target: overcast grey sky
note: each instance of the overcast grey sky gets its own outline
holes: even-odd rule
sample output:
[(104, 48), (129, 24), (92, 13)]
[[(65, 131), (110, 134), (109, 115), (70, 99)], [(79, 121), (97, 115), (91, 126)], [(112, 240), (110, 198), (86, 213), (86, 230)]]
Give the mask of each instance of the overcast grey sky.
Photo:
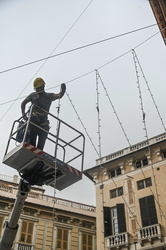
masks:
[[(156, 22), (148, 1), (144, 0), (95, 0), (91, 1), (87, 0), (65, 0), (0, 0), (0, 25), (1, 29), (0, 50), (0, 80), (1, 84), (0, 113), (0, 129), (1, 133), (0, 158), (2, 162), (9, 134), (13, 121), (21, 116), (20, 106), (22, 99), (18, 99), (15, 103), (9, 101), (19, 97), (26, 96), (33, 91), (32, 83), (35, 77), (42, 77), (46, 82), (46, 88), (52, 88), (49, 92), (59, 92), (60, 83), (66, 83), (68, 93), (97, 150), (99, 145), (98, 130), (98, 120), (96, 106), (97, 99), (96, 86), (96, 73), (94, 69), (98, 69), (107, 91), (131, 144), (139, 142), (145, 139), (145, 133), (143, 129), (142, 116), (138, 92), (136, 74), (131, 50), (135, 48), (139, 60), (164, 122), (166, 118), (165, 105), (165, 77), (166, 53), (165, 46), (157, 25), (84, 48), (75, 51), (51, 58), (43, 65), (44, 61), (39, 62), (28, 66), (5, 72), (4, 71), (23, 64), (47, 57), (53, 52), (53, 55), (119, 35), (155, 24)], [(128, 146), (128, 143), (119, 124), (100, 81), (99, 84), (99, 91), (101, 126), (101, 152), (103, 156)], [(84, 176), (83, 180), (60, 192), (56, 193), (57, 197), (95, 205), (95, 193), (94, 184)], [(146, 115), (146, 121), (148, 136), (151, 137), (164, 132), (164, 130), (142, 76), (139, 71), (144, 108)], [(61, 107), (60, 118), (85, 134), (84, 130), (66, 94), (61, 101)], [(85, 161), (84, 169), (93, 167), (98, 156), (86, 135)], [(18, 173), (11, 168), (1, 163), (1, 174), (13, 175)], [(56, 115), (57, 101), (52, 106), (50, 112)], [(46, 188), (48, 194), (53, 195), (53, 189)]]

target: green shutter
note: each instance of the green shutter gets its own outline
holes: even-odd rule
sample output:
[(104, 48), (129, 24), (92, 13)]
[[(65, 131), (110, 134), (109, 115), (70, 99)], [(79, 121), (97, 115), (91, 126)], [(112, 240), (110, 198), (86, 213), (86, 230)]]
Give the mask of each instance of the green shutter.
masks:
[(104, 237), (106, 237), (112, 235), (112, 231), (111, 218), (111, 208), (109, 207), (103, 207), (104, 211)]
[(140, 207), (141, 216), (142, 222), (142, 226), (144, 227), (149, 226), (155, 224), (159, 223), (158, 222), (156, 210), (154, 199), (154, 196), (152, 195), (150, 196), (149, 196), (139, 199)]
[(118, 221), (119, 233), (127, 232), (126, 231), (126, 224), (125, 215), (124, 204), (117, 204), (117, 213)]

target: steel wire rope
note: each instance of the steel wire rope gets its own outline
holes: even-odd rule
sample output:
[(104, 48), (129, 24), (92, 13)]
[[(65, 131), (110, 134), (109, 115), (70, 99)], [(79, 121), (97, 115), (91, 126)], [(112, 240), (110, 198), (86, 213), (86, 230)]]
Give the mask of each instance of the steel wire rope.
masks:
[(163, 127), (166, 132), (166, 128), (160, 113), (158, 107), (154, 98), (154, 95), (153, 95), (147, 80), (144, 73), (141, 65), (137, 55), (134, 49), (133, 48), (133, 52), (135, 57), (137, 61), (143, 77), (145, 82), (147, 86), (147, 88), (149, 92), (155, 107), (159, 117), (161, 121)]
[[(100, 147), (99, 154), (97, 151), (89, 135), (90, 134), (87, 134), (95, 149), (95, 150), (99, 156), (100, 158), (100, 166), (102, 166), (101, 163), (102, 165), (101, 150), (101, 139), (100, 126), (101, 128), (100, 120), (101, 122), (99, 111), (99, 97), (98, 97), (97, 101), (98, 103), (96, 108), (98, 113), (98, 127), (99, 143), (99, 149)], [(70, 98), (68, 93), (66, 92), (67, 95), (69, 100), (71, 103), (81, 123), (84, 128), (86, 133), (87, 133), (86, 129), (83, 124), (74, 105), (73, 104), (71, 99)], [(124, 198), (123, 196), (122, 198), (127, 207), (129, 211), (133, 216), (135, 219), (136, 217), (136, 216), (129, 206), (128, 205), (125, 199)], [(103, 202), (102, 202), (104, 205), (103, 192), (103, 186), (104, 188), (103, 179), (101, 183), (102, 194), (102, 198)], [(116, 188), (118, 188), (118, 187), (113, 178), (111, 178)], [(137, 225), (141, 228), (141, 226), (136, 218)], [(98, 87), (96, 88), (98, 95), (99, 95), (98, 91)], [(105, 245), (105, 242), (104, 243)]]
[[(138, 226), (141, 228), (141, 226), (137, 219), (135, 214), (134, 213), (130, 208), (127, 202), (124, 197), (124, 196), (123, 194), (122, 198), (124, 202), (129, 210), (129, 211), (133, 216), (136, 220)], [(114, 179), (112, 178), (111, 178), (116, 188), (118, 188), (118, 187)], [(159, 205), (160, 212), (161, 214), (161, 209)], [(102, 83), (102, 80), (100, 76), (100, 73), (99, 76), (101, 80)], [(152, 244), (152, 248), (155, 248), (153, 246)], [(104, 84), (103, 87), (105, 87)], [(103, 184), (101, 181), (102, 185), (103, 185)], [(153, 192), (152, 189), (151, 191)], [(154, 196), (155, 198), (155, 195)], [(164, 243), (165, 245), (165, 242)]]
[[(146, 116), (144, 109), (142, 96), (140, 84), (138, 72), (137, 66), (137, 62), (136, 62), (134, 53), (132, 51), (133, 55), (133, 58), (135, 69), (137, 81), (137, 87), (139, 91), (140, 105), (143, 118), (143, 121), (142, 121), (144, 125), (145, 136), (147, 141), (148, 148), (151, 161), (151, 165), (150, 163), (152, 170), (152, 172), (155, 184), (156, 196), (154, 193), (150, 185), (149, 188), (151, 192), (154, 196), (154, 198), (159, 208), (161, 219), (162, 217), (163, 216), (166, 221), (166, 217), (164, 213), (161, 208), (161, 206), (159, 202), (159, 196), (158, 191), (156, 185), (154, 172), (152, 159), (150, 145), (149, 146), (149, 141), (147, 129), (146, 122), (145, 120)], [(146, 180), (146, 176), (142, 168), (142, 165), (140, 168), (143, 175)], [(157, 194), (157, 199), (156, 197)], [(162, 220), (161, 221), (162, 223)]]
[[(127, 54), (131, 52), (132, 51), (131, 49), (127, 51), (115, 58), (99, 67), (96, 69), (98, 70), (106, 66), (122, 57)], [(94, 70), (92, 70), (84, 74), (73, 79), (66, 82), (67, 83), (69, 83), (83, 77), (92, 73), (93, 73)], [(1, 105), (8, 104), (8, 103), (16, 101), (25, 97), (27, 96), (22, 96), (24, 97), (19, 97), (15, 99), (1, 103), (0, 104)], [(147, 39), (141, 43), (134, 47), (134, 49), (140, 46), (145, 43), (145, 42), (149, 40), (160, 32), (155, 33), (153, 36), (152, 36)], [(51, 89), (56, 88), (54, 87), (50, 87), (52, 88), (48, 88), (48, 90)], [(2, 73), (4, 72), (0, 72), (0, 74)], [(165, 29), (164, 27), (163, 31)]]
[(152, 38), (159, 34), (160, 32), (160, 35), (162, 31), (166, 29), (166, 27), (164, 27), (164, 28), (160, 30), (145, 40), (141, 43), (134, 47), (133, 49), (135, 49), (139, 47), (148, 41)]
[(99, 153), (96, 148), (86, 128), (87, 127), (85, 127), (83, 122), (79, 115), (77, 110), (76, 109), (74, 104), (73, 103), (73, 102), (70, 97), (68, 93), (67, 92), (66, 90), (66, 94), (69, 100), (69, 101), (73, 108), (75, 112), (77, 117), (81, 124), (86, 134), (92, 145), (98, 156), (99, 156)]
[[(85, 45), (75, 48), (69, 50), (53, 55), (52, 56), (52, 52), (50, 56), (39, 59), (34, 61), (17, 66), (12, 68), (1, 71), (0, 70), (0, 74), (1, 74), (14, 70), (33, 64), (46, 60), (50, 59), (54, 57), (60, 56), (68, 53), (73, 52), (77, 50), (83, 49), (97, 44), (111, 40), (117, 38), (140, 31), (145, 29), (150, 28), (157, 25), (158, 24), (154, 24), (147, 26), (137, 29), (120, 34), (115, 36), (98, 41)], [(93, 0), (92, 0), (86, 8), (87, 9)], [(66, 35), (65, 35), (63, 39), (64, 39)], [(53, 53), (55, 50), (54, 48), (54, 50)]]
[[(44, 61), (37, 71), (26, 85), (15, 100), (17, 100), (27, 87), (31, 82), (33, 79), (45, 64), (48, 60), (49, 59), (53, 56), (52, 55), (54, 52), (62, 42), (78, 21), (84, 13), (88, 8), (93, 1), (94, 0), (91, 0), (89, 3), (79, 16), (69, 29), (65, 34), (57, 45), (50, 54), (49, 56), (41, 60), (38, 61)], [(12, 107), (14, 105), (15, 101), (14, 101), (7, 110), (1, 118), (0, 121), (1, 122), (2, 120)], [(12, 68), (14, 69), (21, 68), (19, 67), (14, 67), (16, 68)], [(4, 71), (2, 72), (0, 72), (0, 74), (3, 73), (4, 73)], [(26, 66), (30, 64), (28, 64), (23, 65)], [(11, 70), (7, 70), (6, 72), (9, 71)]]
[[(97, 104), (96, 108), (97, 112), (98, 130), (97, 132), (98, 134), (98, 140), (99, 146), (98, 144), (99, 150), (100, 164), (100, 168), (103, 169), (102, 163), (101, 150), (101, 124), (100, 111), (99, 94), (99, 78), (96, 70), (96, 93), (97, 97), (96, 106)], [(103, 179), (103, 175), (101, 175), (101, 182), (102, 184), (100, 186), (101, 194), (102, 204), (102, 208), (101, 212), (104, 216), (104, 191), (103, 193), (104, 186)], [(102, 231), (100, 232), (104, 235), (103, 236), (104, 241), (102, 242), (104, 246), (104, 250), (105, 248), (105, 234), (104, 221), (104, 217), (103, 219), (103, 233)]]
[[(141, 104), (140, 102), (143, 118), (144, 128), (146, 135), (148, 148), (149, 152), (149, 156), (150, 156), (152, 173), (154, 181), (157, 198), (156, 197), (150, 185), (149, 188), (151, 192), (154, 196), (154, 198), (159, 208), (160, 214), (161, 224), (163, 227), (163, 216), (166, 221), (166, 217), (163, 211), (162, 211), (159, 199), (158, 186), (157, 188), (156, 176), (154, 172), (154, 168), (152, 160), (152, 154), (149, 143), (148, 133), (146, 123), (145, 117), (146, 119), (146, 117), (143, 106), (143, 102), (140, 85), (139, 76), (137, 65), (137, 62), (141, 71), (143, 78), (144, 79), (147, 86), (148, 86), (148, 90), (150, 89), (148, 84), (147, 83), (147, 79), (146, 81), (145, 75), (142, 68), (135, 51), (134, 50), (132, 51), (135, 68), (137, 80), (139, 92), (139, 96), (141, 101)], [(143, 170), (141, 165), (141, 171), (145, 179), (146, 179), (146, 176)], [(165, 238), (164, 241), (164, 248), (166, 248)], [(151, 95), (151, 90), (150, 93)], [(155, 100), (154, 101), (155, 103)]]
[[(108, 62), (97, 68), (97, 70), (101, 69), (102, 68), (119, 59), (132, 51), (131, 49), (127, 51), (120, 55)], [(151, 36), (147, 39), (142, 42), (133, 48), (135, 49), (142, 45), (158, 34), (161, 33), (162, 30), (166, 29), (166, 27), (164, 28), (160, 31)], [(80, 76), (76, 77), (73, 79), (68, 81), (67, 83), (71, 82), (83, 77), (88, 75), (92, 73), (93, 73), (94, 70), (92, 70)], [(3, 105), (14, 101), (14, 102), (20, 99), (25, 98), (23, 97), (19, 97), (17, 98), (9, 101), (3, 102), (5, 103), (0, 103), (0, 105)], [(0, 123), (2, 120), (9, 111), (11, 108), (10, 106), (9, 108), (0, 119)], [(50, 87), (52, 88), (48, 88), (50, 89), (54, 89), (56, 87)], [(13, 106), (12, 104), (11, 106)]]
[(96, 71), (97, 73), (104, 89), (107, 97), (108, 97), (108, 99), (112, 107), (114, 113), (123, 132), (124, 135), (129, 145), (130, 147), (131, 145), (130, 140), (129, 139), (122, 124), (122, 122), (121, 122), (119, 117), (113, 104), (107, 90), (101, 77), (97, 69)]
[[(132, 51), (132, 49), (131, 49), (127, 51), (122, 54), (114, 59), (113, 59), (110, 61), (106, 63), (99, 67), (98, 66), (98, 70), (108, 65), (118, 59), (124, 56)], [(166, 27), (164, 28), (160, 31), (157, 32), (148, 38), (146, 39), (142, 42), (135, 46), (133, 49), (135, 49), (139, 47), (154, 37), (160, 33), (164, 30), (166, 29)]]
[[(56, 178), (57, 172), (57, 155), (58, 145), (59, 129), (59, 122), (57, 119), (56, 130), (56, 140), (55, 144), (54, 159), (55, 164), (54, 165), (55, 169), (54, 174), (55, 175), (54, 182), (54, 194), (53, 198), (54, 196), (53, 203), (53, 214), (52, 218), (53, 220), (52, 235), (52, 242), (54, 238), (54, 224), (56, 217), (56, 192), (57, 176)], [(60, 102), (60, 98), (58, 99), (57, 114), (57, 118), (59, 118), (60, 112), (60, 106), (61, 106)]]
[[(101, 155), (101, 130), (100, 132), (101, 124), (100, 112), (99, 101), (99, 89), (98, 87), (99, 83), (98, 79), (99, 81), (99, 75), (97, 71), (96, 72), (96, 84), (97, 100), (97, 104), (96, 108), (98, 115), (98, 131), (99, 145), (100, 151), (99, 149), (100, 155), (100, 167), (103, 171), (103, 163)], [(101, 173), (101, 182), (100, 180), (101, 185), (100, 186), (102, 198), (102, 204), (103, 208), (101, 212), (104, 214), (104, 202), (105, 204), (104, 198), (104, 194), (103, 192), (104, 188), (103, 173)], [(122, 198), (125, 204), (129, 211), (133, 216), (136, 220), (138, 226), (141, 228), (141, 226), (138, 221), (136, 216), (129, 206), (127, 202), (124, 197), (124, 195), (122, 195)], [(114, 179), (111, 176), (111, 179), (116, 188), (118, 188), (118, 187)], [(103, 243), (105, 246), (105, 241)], [(102, 232), (103, 234), (106, 232)]]
[[(154, 193), (150, 185), (149, 188), (159, 208), (161, 221), (161, 225), (163, 224), (162, 221), (162, 215), (166, 221), (166, 217), (164, 213), (161, 208), (161, 206), (159, 202), (159, 196), (156, 181), (154, 171), (152, 159), (152, 155), (149, 143), (148, 133), (147, 131), (146, 120), (145, 122), (146, 115), (144, 111), (142, 95), (141, 90), (140, 84), (138, 71), (137, 66), (137, 60), (136, 62), (137, 57), (135, 55), (134, 50), (132, 51), (133, 57), (133, 58), (135, 69), (137, 81), (137, 85), (139, 92), (140, 103), (143, 119), (144, 128), (146, 136), (145, 134), (145, 136), (147, 140), (148, 149), (149, 151), (149, 155), (151, 160), (151, 164), (152, 172), (154, 180), (155, 186), (156, 196)], [(146, 176), (141, 165), (141, 171), (145, 179), (146, 179)], [(165, 239), (164, 241), (164, 247), (165, 245)], [(151, 246), (153, 246), (152, 243)], [(156, 197), (157, 194), (157, 199)]]
[(98, 116), (98, 134), (99, 146), (98, 144), (99, 150), (99, 156), (101, 160), (101, 154), (102, 156), (101, 149), (101, 123), (100, 110), (99, 95), (100, 94), (99, 91), (99, 83), (98, 79), (99, 81), (99, 76), (97, 72), (97, 69), (96, 72), (96, 89), (97, 97), (97, 101), (96, 106), (97, 104), (96, 108)]

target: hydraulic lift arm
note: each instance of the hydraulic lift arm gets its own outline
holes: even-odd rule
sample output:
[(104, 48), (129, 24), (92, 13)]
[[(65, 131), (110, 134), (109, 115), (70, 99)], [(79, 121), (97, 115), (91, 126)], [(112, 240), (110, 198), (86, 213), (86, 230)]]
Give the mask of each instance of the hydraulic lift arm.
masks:
[(22, 179), (20, 179), (20, 181), (18, 189), (17, 196), (16, 200), (14, 204), (13, 210), (10, 217), (9, 222), (6, 221), (4, 225), (5, 229), (1, 239), (0, 246), (0, 250), (11, 250), (13, 244), (18, 228), (18, 221), (23, 207), (26, 199), (28, 195), (31, 185), (24, 180)]
[[(9, 221), (4, 224), (4, 231), (0, 243), (0, 250), (11, 250), (18, 230), (18, 221), (26, 199), (31, 186), (36, 185), (48, 185), (59, 190), (63, 189), (82, 179), (83, 165), (84, 156), (85, 138), (83, 134), (68, 124), (64, 122), (50, 113), (39, 107), (36, 108), (41, 109), (41, 113), (48, 115), (52, 118), (53, 122), (56, 126), (56, 130), (48, 131), (31, 121), (31, 116), (35, 105), (32, 105), (27, 122), (22, 124), (23, 117), (20, 118), (13, 123), (3, 161), (3, 163), (13, 168), (19, 172), (21, 179), (19, 184), (17, 196)], [(55, 152), (54, 156), (30, 144), (28, 140), (28, 133), (30, 125), (38, 128), (48, 134), (47, 139), (55, 148)], [(80, 159), (81, 166), (80, 170), (69, 165), (70, 162), (77, 162), (77, 159)], [(13, 142), (18, 143), (16, 147), (12, 149), (13, 145)], [(57, 155), (57, 147), (61, 149), (59, 155)], [(67, 133), (71, 136), (66, 140), (65, 136)], [(21, 131), (22, 137), (18, 136), (20, 131)], [(60, 155), (60, 159), (56, 158)], [(66, 133), (63, 132), (65, 128)], [(58, 125), (58, 131), (57, 128), (57, 123)]]

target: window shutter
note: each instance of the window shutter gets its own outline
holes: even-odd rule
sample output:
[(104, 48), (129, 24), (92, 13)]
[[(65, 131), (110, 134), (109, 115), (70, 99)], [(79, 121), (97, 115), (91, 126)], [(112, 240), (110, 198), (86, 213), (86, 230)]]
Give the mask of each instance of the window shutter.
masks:
[(112, 235), (112, 231), (111, 220), (111, 211), (110, 207), (103, 207), (104, 211), (104, 237), (106, 237)]
[(152, 195), (147, 197), (147, 201), (149, 213), (150, 225), (157, 224), (158, 222), (156, 210), (154, 198), (154, 196)]
[(142, 222), (142, 226), (145, 227), (149, 225), (148, 216), (147, 206), (146, 197), (139, 199), (140, 207), (141, 216)]
[(118, 219), (119, 233), (121, 233), (126, 232), (126, 222), (125, 215), (124, 204), (117, 204), (117, 213)]
[(158, 222), (156, 210), (154, 199), (154, 196), (152, 195), (150, 196), (149, 196), (139, 199), (140, 207), (141, 216), (142, 222), (142, 226), (145, 227), (150, 225), (157, 224)]

